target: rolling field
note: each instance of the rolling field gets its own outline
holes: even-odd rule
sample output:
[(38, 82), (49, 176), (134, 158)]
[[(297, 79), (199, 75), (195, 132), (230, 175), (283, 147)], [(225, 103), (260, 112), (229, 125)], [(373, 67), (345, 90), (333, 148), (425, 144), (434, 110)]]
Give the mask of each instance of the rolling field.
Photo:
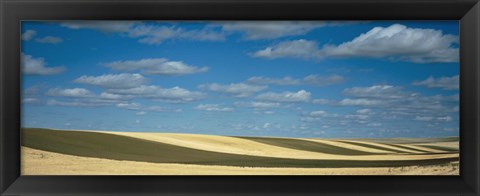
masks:
[[(169, 174), (270, 174), (373, 174), (377, 175), (408, 174), (430, 175), (434, 174), (447, 175), (458, 175), (458, 140), (422, 139), (424, 140), (396, 143), (388, 140), (331, 140), (296, 138), (250, 137), (238, 137), (184, 134), (116, 132), (86, 131), (74, 131), (26, 128), (22, 130), (22, 175), (75, 174), (152, 174), (156, 175)], [(97, 166), (87, 168), (83, 167), (93, 164)], [(138, 169), (141, 164), (144, 170)]]

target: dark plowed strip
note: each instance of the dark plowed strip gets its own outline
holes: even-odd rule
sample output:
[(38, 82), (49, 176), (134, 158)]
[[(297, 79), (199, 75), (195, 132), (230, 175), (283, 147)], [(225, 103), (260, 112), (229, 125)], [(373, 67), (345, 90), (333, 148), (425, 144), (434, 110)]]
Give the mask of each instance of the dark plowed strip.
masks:
[(459, 150), (455, 148), (448, 147), (442, 146), (426, 145), (418, 145), (420, 146), (429, 148), (433, 149), (438, 150), (449, 152), (458, 152)]
[(349, 144), (356, 145), (364, 147), (376, 149), (381, 150), (389, 151), (399, 153), (407, 153), (409, 152), (402, 151), (395, 149), (387, 148), (380, 146), (373, 145), (369, 144), (353, 142), (349, 141), (336, 141), (339, 142), (345, 143)]
[(459, 137), (448, 137), (446, 138), (396, 138), (376, 139), (372, 139), (374, 138), (368, 139), (356, 139), (354, 140), (363, 141), (376, 142), (380, 143), (395, 144), (408, 144), (423, 143), (427, 143), (446, 142), (457, 142), (459, 141)]
[(365, 152), (331, 145), (318, 142), (309, 141), (296, 139), (282, 138), (275, 138), (253, 137), (240, 137), (238, 138), (246, 139), (266, 144), (276, 146), (294, 149), (308, 151), (324, 153), (330, 154), (345, 155), (377, 155), (380, 153)]
[(416, 151), (424, 153), (433, 153), (431, 152), (419, 149), (417, 149), (405, 146), (394, 144), (385, 144), (388, 145), (393, 146), (395, 147), (409, 150)]
[(109, 134), (75, 131), (61, 131), (42, 129), (32, 129), (22, 129), (22, 145), (31, 148), (70, 155), (118, 160), (137, 161), (159, 163), (171, 163), (232, 166), (253, 167), (287, 167), (310, 168), (331, 168), (354, 167), (391, 167), (421, 165), (443, 164), (458, 160), (458, 158), (450, 158), (427, 160), (393, 161), (366, 161), (322, 160), (308, 160), (281, 158), (276, 158), (219, 153), (194, 149), (128, 137)]

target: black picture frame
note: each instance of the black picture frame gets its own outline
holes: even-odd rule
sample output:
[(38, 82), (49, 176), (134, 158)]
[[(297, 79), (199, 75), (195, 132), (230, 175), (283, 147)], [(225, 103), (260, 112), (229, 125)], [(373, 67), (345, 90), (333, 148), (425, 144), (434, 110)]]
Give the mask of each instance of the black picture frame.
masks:
[[(430, 195), (434, 196), (445, 195), (459, 196), (480, 195), (480, 136), (479, 132), (480, 110), (480, 4), (478, 0), (283, 0), (141, 0), (114, 0), (0, 0), (0, 61), (0, 195), (238, 195)], [(20, 176), (20, 21), (25, 20), (87, 20), (93, 20), (460, 20), (460, 158), (460, 176)]]

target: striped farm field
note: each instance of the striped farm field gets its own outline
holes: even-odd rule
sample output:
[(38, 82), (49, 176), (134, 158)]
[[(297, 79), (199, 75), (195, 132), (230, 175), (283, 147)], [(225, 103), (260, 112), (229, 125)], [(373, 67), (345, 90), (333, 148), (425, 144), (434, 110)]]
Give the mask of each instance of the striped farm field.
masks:
[[(212, 169), (212, 174), (233, 174), (229, 171), (241, 171), (244, 167), (248, 174), (263, 174), (261, 167), (268, 171), (273, 171), (267, 174), (296, 174), (291, 172), (298, 169), (302, 171), (313, 170), (327, 172), (329, 168), (338, 170), (347, 171), (353, 168), (360, 170), (368, 170), (367, 168), (398, 168), (402, 167), (421, 168), (428, 168), (448, 165), (459, 161), (459, 153), (457, 149), (444, 145), (445, 142), (456, 142), (454, 141), (440, 141), (434, 140), (430, 142), (423, 140), (417, 145), (413, 143), (404, 144), (384, 143), (372, 141), (340, 140), (332, 140), (297, 138), (249, 137), (238, 137), (186, 134), (118, 132), (57, 130), (30, 128), (23, 128), (22, 133), (22, 174), (26, 175), (45, 174), (49, 167), (58, 169), (53, 173), (60, 174), (61, 168), (65, 168), (65, 174), (72, 174), (69, 172), (75, 165), (82, 166), (68, 160), (80, 159), (85, 162), (92, 161), (100, 162), (107, 161), (114, 163), (119, 162), (127, 164), (146, 164), (151, 166), (158, 165), (166, 165), (192, 168), (196, 167)], [(151, 169), (150, 174), (173, 174), (167, 171)], [(133, 166), (131, 171), (123, 169), (119, 174), (135, 174)], [(99, 168), (96, 174), (116, 174), (107, 172)], [(182, 170), (181, 174), (197, 174), (197, 171), (186, 172)], [(96, 172), (90, 168), (86, 173), (91, 174)], [(82, 169), (76, 168), (77, 174), (82, 174)], [(459, 171), (447, 171), (454, 174)], [(204, 175), (209, 172), (199, 172)], [(387, 171), (397, 171), (390, 169)]]

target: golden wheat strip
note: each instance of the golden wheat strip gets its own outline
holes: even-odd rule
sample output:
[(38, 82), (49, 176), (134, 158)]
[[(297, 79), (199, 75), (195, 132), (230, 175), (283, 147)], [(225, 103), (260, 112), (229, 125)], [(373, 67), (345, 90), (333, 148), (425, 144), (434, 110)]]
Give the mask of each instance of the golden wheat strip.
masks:
[(420, 151), (416, 151), (403, 148), (401, 148), (387, 144), (372, 142), (361, 141), (355, 140), (337, 140), (340, 141), (346, 141), (356, 143), (362, 144), (366, 144), (380, 147), (394, 150), (401, 151), (407, 153), (423, 153)]
[(361, 151), (365, 152), (376, 153), (384, 153), (382, 154), (389, 153), (396, 153), (392, 151), (381, 150), (381, 149), (370, 148), (362, 146), (351, 144), (344, 143), (330, 140), (316, 139), (301, 139), (303, 140), (316, 142), (323, 143), (330, 145), (344, 148)]

